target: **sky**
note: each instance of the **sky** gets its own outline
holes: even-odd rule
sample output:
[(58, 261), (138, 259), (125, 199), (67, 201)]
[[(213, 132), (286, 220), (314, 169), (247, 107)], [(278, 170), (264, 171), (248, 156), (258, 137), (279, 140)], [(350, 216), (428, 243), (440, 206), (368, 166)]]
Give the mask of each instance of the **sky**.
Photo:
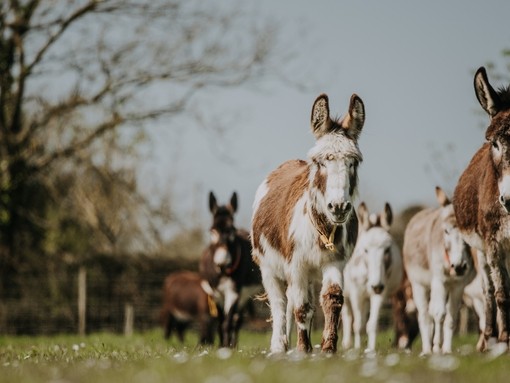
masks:
[[(236, 226), (249, 228), (255, 191), (266, 175), (287, 159), (305, 158), (314, 142), (309, 123), (312, 103), (321, 92), (329, 95), (331, 114), (336, 117), (346, 113), (350, 96), (356, 92), (365, 103), (366, 121), (358, 142), (364, 159), (359, 169), (359, 196), (355, 205), (365, 200), (370, 211), (382, 211), (385, 202), (389, 202), (395, 213), (414, 204), (436, 206), (434, 188), (439, 184), (451, 197), (459, 176), (483, 141), (488, 117), (482, 113), (473, 91), (473, 75), (478, 67), (492, 61), (501, 72), (505, 71), (504, 49), (510, 49), (510, 0), (462, 1), (433, 1), (390, 0), (386, 1), (264, 0), (254, 2), (240, 1), (255, 19), (269, 17), (278, 25), (281, 47), (295, 52), (292, 60), (283, 63), (281, 69), (289, 79), (307, 86), (297, 87), (273, 77), (244, 85), (236, 89), (213, 89), (199, 99), (206, 120), (214, 121), (224, 131), (221, 135), (191, 122), (178, 122), (171, 128), (157, 128), (153, 157), (146, 174), (157, 178), (161, 187), (171, 187), (175, 210), (183, 222), (191, 215), (205, 226), (209, 226), (208, 193), (212, 190), (220, 203), (228, 202), (234, 190), (238, 193), (239, 203)], [(492, 80), (493, 87), (505, 85)]]

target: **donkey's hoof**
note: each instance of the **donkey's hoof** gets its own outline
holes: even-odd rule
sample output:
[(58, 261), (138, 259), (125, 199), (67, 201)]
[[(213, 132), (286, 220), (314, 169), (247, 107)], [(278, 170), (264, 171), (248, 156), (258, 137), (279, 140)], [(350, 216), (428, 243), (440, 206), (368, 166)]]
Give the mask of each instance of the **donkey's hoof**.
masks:
[(296, 351), (304, 353), (309, 353), (312, 351), (312, 347), (311, 344), (302, 343), (298, 343), (296, 347)]
[(336, 353), (337, 351), (337, 347), (336, 342), (334, 342), (331, 340), (325, 340), (327, 341), (323, 341), (321, 345), (321, 349), (323, 353)]

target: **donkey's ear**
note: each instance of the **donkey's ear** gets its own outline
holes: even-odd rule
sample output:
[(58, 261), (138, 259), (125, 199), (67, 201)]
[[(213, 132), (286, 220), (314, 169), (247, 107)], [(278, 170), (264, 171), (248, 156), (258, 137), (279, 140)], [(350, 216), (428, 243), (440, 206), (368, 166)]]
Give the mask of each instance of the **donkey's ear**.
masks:
[(209, 197), (209, 208), (211, 213), (214, 214), (217, 210), (218, 207), (216, 198), (213, 192), (211, 191), (210, 190)]
[(390, 205), (386, 201), (385, 205), (384, 210), (381, 214), (381, 225), (385, 230), (389, 231), (390, 228), (393, 221), (393, 215), (392, 210)]
[(318, 139), (329, 131), (332, 123), (330, 117), (328, 96), (325, 94), (320, 94), (314, 102), (312, 109), (311, 118), (311, 126), (314, 136)]
[(238, 206), (238, 202), (237, 193), (235, 192), (233, 192), (230, 202), (230, 206), (232, 210), (232, 211), (234, 214), (237, 210)]
[(366, 204), (363, 202), (361, 202), (358, 207), (358, 217), (360, 224), (360, 228), (365, 231), (369, 229), (370, 228), (370, 224), (369, 213)]
[(476, 96), (482, 107), (489, 115), (492, 119), (500, 110), (500, 101), (499, 97), (496, 92), (490, 84), (488, 78), (486, 71), (484, 67), (480, 67), (477, 71), (474, 78), (474, 84)]
[(357, 139), (363, 127), (365, 120), (365, 110), (363, 102), (355, 93), (351, 96), (348, 113), (342, 121), (342, 126), (346, 131), (350, 138)]
[(441, 187), (437, 186), (436, 187), (436, 197), (441, 207), (442, 206), (443, 207), (451, 203), (448, 197)]

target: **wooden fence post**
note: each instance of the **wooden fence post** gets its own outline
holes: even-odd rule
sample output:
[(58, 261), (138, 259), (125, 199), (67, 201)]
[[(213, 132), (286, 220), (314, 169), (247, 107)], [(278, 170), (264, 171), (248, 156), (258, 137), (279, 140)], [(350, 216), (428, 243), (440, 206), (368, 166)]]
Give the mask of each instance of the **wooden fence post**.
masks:
[(85, 335), (86, 331), (86, 292), (87, 288), (86, 283), (86, 270), (84, 266), (80, 266), (78, 274), (78, 331), (79, 335)]
[(134, 324), (134, 309), (132, 304), (128, 303), (126, 303), (124, 312), (125, 312), (124, 334), (126, 336), (130, 336), (133, 334)]

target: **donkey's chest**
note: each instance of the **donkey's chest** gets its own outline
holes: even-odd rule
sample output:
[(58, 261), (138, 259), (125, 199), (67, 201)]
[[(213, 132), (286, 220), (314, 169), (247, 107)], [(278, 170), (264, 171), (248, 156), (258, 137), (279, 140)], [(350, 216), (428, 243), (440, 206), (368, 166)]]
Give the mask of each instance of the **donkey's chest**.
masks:
[(510, 215), (506, 215), (501, 218), (500, 222), (499, 229), (496, 234), (496, 240), (506, 247), (506, 249), (510, 248)]

